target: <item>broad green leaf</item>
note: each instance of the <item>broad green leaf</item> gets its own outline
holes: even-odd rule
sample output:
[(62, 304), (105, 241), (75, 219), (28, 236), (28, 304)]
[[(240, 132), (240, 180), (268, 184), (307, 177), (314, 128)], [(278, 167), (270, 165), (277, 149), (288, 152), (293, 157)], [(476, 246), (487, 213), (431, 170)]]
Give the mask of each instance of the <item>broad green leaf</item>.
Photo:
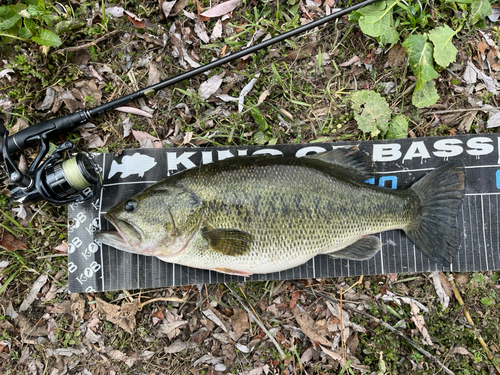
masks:
[(32, 35), (32, 33), (25, 27), (24, 27), (20, 29), (17, 35), (18, 36), (25, 39), (29, 39)]
[(58, 35), (51, 31), (46, 29), (41, 29), (39, 35), (39, 36), (34, 37), (30, 38), (37, 43), (41, 45), (48, 46), (59, 47), (62, 43)]
[(80, 28), (86, 24), (83, 22), (78, 21), (74, 20), (65, 20), (67, 21), (62, 21), (57, 23), (54, 27), (54, 32), (59, 35), (60, 34), (75, 29)]
[(12, 6), (12, 8), (16, 14), (20, 13), (23, 10), (27, 9), (27, 8), (26, 4), (20, 2)]
[(352, 95), (351, 99), (355, 113), (355, 119), (358, 124), (358, 128), (365, 133), (370, 133), (372, 137), (376, 136), (381, 133), (384, 134), (389, 130), (389, 123), (391, 115), (391, 111), (385, 99), (374, 91), (362, 90), (356, 92)]
[(269, 137), (262, 131), (260, 131), (260, 130), (256, 132), (253, 137), (253, 141), (258, 145), (262, 145), (267, 142), (269, 141)]
[(408, 118), (403, 115), (398, 115), (392, 118), (390, 123), (389, 130), (385, 136), (386, 139), (397, 139), (406, 138), (408, 133)]
[(489, 15), (490, 15), (492, 10), (491, 5), (489, 0), (473, 0), (471, 5), (470, 22), (473, 24), (477, 23), (478, 21), (483, 20)]
[(31, 16), (35, 18), (44, 14), (45, 12), (46, 11), (42, 8), (38, 6), (33, 5), (29, 5), (27, 9), (28, 12)]
[(490, 306), (495, 304), (495, 300), (493, 298), (489, 297), (484, 297), (481, 299), (481, 303), (486, 306)]
[(434, 59), (436, 63), (443, 67), (447, 67), (450, 63), (455, 61), (456, 59), (457, 50), (453, 44), (452, 39), (456, 32), (446, 25), (444, 26), (438, 27), (433, 30), (429, 33), (429, 39), (433, 42), (434, 46)]
[(36, 35), (37, 33), (37, 28), (35, 22), (31, 19), (24, 19), (24, 24), (25, 28), (32, 34), (29, 36)]
[(373, 13), (378, 11), (382, 11), (387, 8), (387, 2), (385, 1), (379, 1), (375, 3), (361, 8), (356, 11), (356, 13), (358, 13), (361, 15), (368, 15), (373, 14)]
[(406, 51), (409, 58), (410, 67), (417, 78), (416, 91), (422, 89), (427, 81), (438, 77), (438, 73), (434, 70), (433, 61), (433, 49), (431, 44), (427, 42), (427, 38), (420, 34), (416, 34), (408, 37), (402, 44)]
[(259, 110), (258, 108), (254, 107), (252, 107), (251, 110), (251, 114), (255, 121), (259, 126), (260, 131), (264, 131), (268, 129), (268, 125), (265, 118)]
[(5, 18), (9, 18), (17, 13), (11, 8), (13, 7), (9, 6), (0, 6), (0, 18), (5, 19)]
[(0, 30), (7, 30), (15, 26), (18, 21), (21, 20), (22, 16), (17, 14), (13, 16), (0, 23)]
[(395, 30), (393, 15), (393, 7), (397, 4), (398, 0), (393, 0), (387, 2), (383, 1), (367, 7), (363, 8), (359, 11), (360, 16), (358, 20), (361, 30), (367, 35), (378, 38), (381, 44), (395, 44), (399, 38), (399, 33)]
[(439, 96), (436, 89), (434, 81), (429, 80), (425, 82), (424, 86), (420, 89), (415, 89), (412, 98), (412, 102), (417, 108), (421, 108), (428, 107), (434, 104), (439, 100)]

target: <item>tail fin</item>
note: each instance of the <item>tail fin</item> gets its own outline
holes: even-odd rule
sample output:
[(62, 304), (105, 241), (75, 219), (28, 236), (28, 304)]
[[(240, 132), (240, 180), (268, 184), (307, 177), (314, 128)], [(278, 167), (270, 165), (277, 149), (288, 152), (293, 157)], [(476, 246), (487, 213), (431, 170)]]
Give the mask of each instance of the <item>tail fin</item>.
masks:
[(464, 167), (461, 161), (455, 160), (439, 167), (412, 185), (410, 189), (414, 191), (420, 198), (422, 206), (421, 215), (413, 226), (405, 231), (412, 242), (431, 260), (445, 266), (450, 265), (452, 255), (460, 244), (456, 221), (464, 193), (465, 178)]
[(111, 165), (110, 170), (108, 177), (108, 179), (109, 179), (119, 172), (119, 164), (114, 160), (113, 160)]

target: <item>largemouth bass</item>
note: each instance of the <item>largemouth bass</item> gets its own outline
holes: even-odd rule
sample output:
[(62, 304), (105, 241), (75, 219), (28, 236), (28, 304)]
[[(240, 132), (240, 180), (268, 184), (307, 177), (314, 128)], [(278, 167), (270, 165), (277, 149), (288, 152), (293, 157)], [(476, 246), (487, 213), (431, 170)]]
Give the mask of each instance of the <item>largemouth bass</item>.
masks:
[(464, 166), (457, 160), (445, 164), (428, 174), (405, 190), (391, 190), (364, 183), (372, 172), (371, 160), (358, 149), (340, 149), (301, 158), (291, 158), (276, 156), (235, 157), (178, 173), (146, 189), (142, 193), (111, 208), (105, 216), (116, 228), (118, 232), (97, 232), (96, 239), (117, 249), (153, 256), (167, 262), (243, 276), (280, 271), (300, 265), (319, 254), (327, 254), (335, 257), (359, 260), (371, 259), (381, 248), (381, 240), (372, 234), (393, 229), (402, 229), (416, 246), (432, 261), (445, 265), (451, 263), (452, 255), (460, 244), (456, 220), (464, 193)]

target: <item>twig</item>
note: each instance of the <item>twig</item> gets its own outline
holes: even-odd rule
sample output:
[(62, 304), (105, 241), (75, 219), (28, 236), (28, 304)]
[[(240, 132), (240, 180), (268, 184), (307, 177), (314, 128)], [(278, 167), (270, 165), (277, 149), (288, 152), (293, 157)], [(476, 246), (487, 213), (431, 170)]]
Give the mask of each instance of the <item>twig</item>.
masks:
[(273, 343), (277, 349), (282, 359), (286, 359), (286, 355), (285, 354), (278, 343), (272, 335), (265, 327), (261, 321), (255, 315), (245, 304), (242, 300), (235, 292), (227, 283), (224, 283), (224, 284), (238, 301), (247, 312), (252, 318), (266, 334), (270, 339)]
[(174, 297), (160, 297), (154, 298), (138, 304), (138, 310), (140, 310), (146, 305), (150, 303), (161, 301), (168, 302), (180, 302), (182, 303), (187, 301), (190, 294), (186, 294), (186, 296), (182, 298)]
[(341, 287), (340, 290), (340, 301), (338, 305), (339, 307), (339, 315), (340, 323), (339, 321), (340, 327), (340, 336), (342, 351), (343, 361), (345, 365), (347, 363), (346, 356), (346, 351), (344, 338), (343, 329), (344, 331), (343, 320), (342, 312), (343, 306), (342, 300), (343, 296), (343, 292)]
[[(361, 315), (383, 326), (406, 341), (423, 355), (428, 358), (432, 360), (446, 373), (450, 375), (454, 375), (454, 373), (450, 370), (433, 355), (422, 348), (416, 343), (405, 335), (385, 322), (363, 311), (361, 311), (346, 305), (342, 307), (350, 311)], [(313, 292), (326, 299), (334, 303), (338, 303), (336, 300), (321, 292), (317, 290)], [(302, 285), (294, 281), (290, 281), (295, 285), (303, 290), (308, 290)]]
[(63, 54), (67, 52), (73, 52), (88, 48), (89, 47), (101, 42), (121, 32), (121, 30), (115, 30), (91, 42), (78, 46), (70, 47), (62, 49), (56, 51), (54, 52), (59, 53)]
[(456, 285), (454, 281), (453, 275), (450, 275), (448, 279), (452, 287), (455, 297), (463, 309), (465, 317), (471, 326), (473, 330), (475, 336), (478, 340), (486, 353), (488, 358), (491, 362), (495, 368), (498, 373), (500, 373), (500, 369), (498, 365), (493, 362), (493, 357), (487, 345), (483, 339), (481, 335), (473, 321), (464, 302)]
[(473, 108), (459, 109), (449, 110), (433, 111), (427, 112), (422, 115), (444, 114), (454, 113), (461, 112), (480, 111), (499, 111), (500, 109), (500, 108), (495, 107), (491, 107), (493, 108)]
[(46, 259), (50, 258), (61, 257), (68, 256), (68, 254), (66, 253), (62, 253), (60, 254), (53, 254), (41, 256), (39, 256), (36, 258), (37, 260), (42, 259)]

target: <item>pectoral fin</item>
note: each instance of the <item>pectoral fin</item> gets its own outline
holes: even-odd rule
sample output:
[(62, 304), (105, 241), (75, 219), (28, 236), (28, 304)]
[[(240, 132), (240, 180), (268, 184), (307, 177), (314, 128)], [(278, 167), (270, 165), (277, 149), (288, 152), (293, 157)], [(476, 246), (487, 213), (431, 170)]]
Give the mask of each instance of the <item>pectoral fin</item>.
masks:
[(250, 250), (253, 240), (253, 236), (246, 232), (234, 229), (203, 229), (200, 234), (208, 241), (209, 248), (224, 255), (234, 256), (243, 255)]
[(327, 254), (333, 257), (346, 259), (359, 260), (367, 260), (373, 257), (377, 253), (381, 250), (382, 244), (378, 237), (374, 236), (365, 236), (354, 243), (341, 250)]

